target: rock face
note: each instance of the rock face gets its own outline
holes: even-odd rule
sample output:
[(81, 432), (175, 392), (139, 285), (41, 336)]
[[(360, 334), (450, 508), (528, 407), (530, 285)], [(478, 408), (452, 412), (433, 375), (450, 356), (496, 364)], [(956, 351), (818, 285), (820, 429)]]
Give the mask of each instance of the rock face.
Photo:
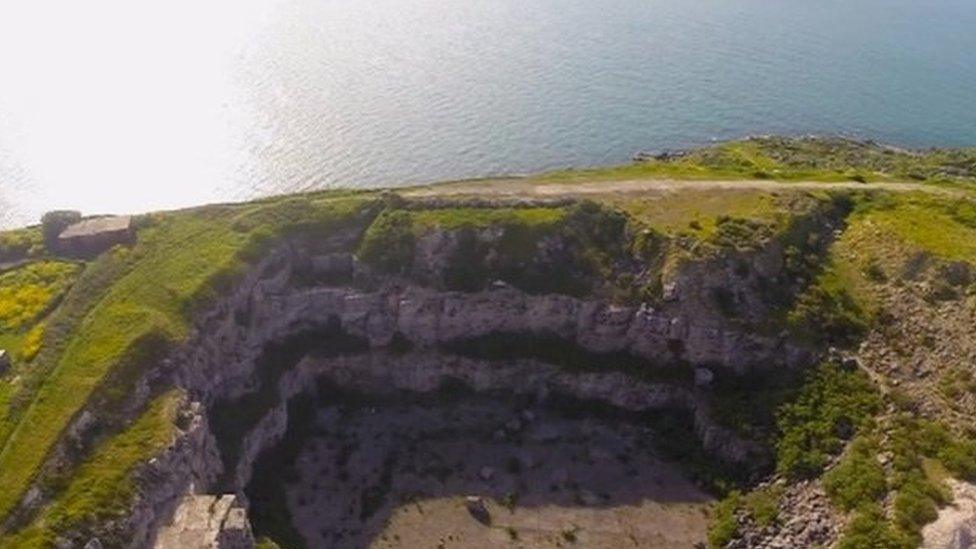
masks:
[(179, 548), (184, 549), (248, 549), (254, 546), (254, 540), (246, 512), (233, 495), (214, 496), (204, 495), (190, 495), (183, 499), (169, 523), (161, 529), (155, 543), (157, 549)]
[[(129, 519), (106, 527), (136, 548), (156, 540), (157, 547), (168, 547), (174, 531), (190, 531), (179, 523), (203, 524), (198, 495), (211, 493), (222, 470), (231, 473), (224, 490), (235, 493), (240, 505), (248, 505), (244, 492), (256, 457), (282, 439), (288, 427), (287, 402), (324, 378), (349, 388), (374, 393), (392, 389), (419, 392), (431, 392), (447, 379), (460, 379), (473, 389), (565, 394), (634, 411), (681, 409), (689, 412), (703, 447), (720, 458), (749, 467), (762, 462), (758, 448), (712, 420), (706, 398), (713, 377), (743, 373), (758, 368), (794, 367), (809, 360), (805, 351), (781, 337), (756, 334), (701, 309), (708, 283), (694, 273), (669, 280), (675, 300), (660, 310), (647, 306), (627, 306), (560, 295), (530, 295), (502, 284), (474, 293), (442, 291), (389, 281), (370, 291), (342, 285), (358, 267), (350, 255), (335, 251), (313, 255), (296, 243), (286, 243), (268, 253), (225, 298), (199, 319), (187, 342), (149, 374), (187, 390), (191, 421), (168, 451), (139, 471), (141, 491)], [(592, 353), (624, 353), (647, 360), (649, 377), (676, 364), (692, 365), (688, 384), (639, 382), (614, 371), (573, 375), (553, 365), (530, 360), (499, 362), (466, 358), (444, 351), (454, 342), (499, 334), (547, 334)], [(268, 347), (296, 335), (326, 329), (364, 342), (358, 354), (299, 360), (271, 380), (256, 368)], [(214, 408), (260, 392), (273, 397), (240, 439), (234, 463), (224, 463), (206, 416)], [(189, 510), (164, 531), (159, 529), (179, 507)], [(709, 368), (699, 373), (696, 387), (694, 365)], [(775, 265), (762, 265), (763, 270), (777, 270)], [(393, 350), (406, 345), (408, 353)]]
[(971, 484), (954, 480), (947, 481), (952, 489), (953, 499), (951, 505), (945, 507), (940, 510), (936, 521), (925, 526), (922, 531), (923, 540), (922, 549), (967, 549), (973, 547), (976, 536), (976, 486)]

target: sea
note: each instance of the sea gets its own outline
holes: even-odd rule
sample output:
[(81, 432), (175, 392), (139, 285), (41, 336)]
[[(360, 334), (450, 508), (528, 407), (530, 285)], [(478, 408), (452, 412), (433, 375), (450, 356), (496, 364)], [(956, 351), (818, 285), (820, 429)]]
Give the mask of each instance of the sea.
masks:
[(844, 135), (912, 147), (976, 146), (976, 0), (206, 0), (85, 0), (33, 0), (0, 2), (0, 227), (16, 227), (36, 222), (44, 211), (68, 207), (88, 214), (140, 212), (323, 188), (392, 186), (625, 163), (637, 152), (692, 147), (756, 134)]

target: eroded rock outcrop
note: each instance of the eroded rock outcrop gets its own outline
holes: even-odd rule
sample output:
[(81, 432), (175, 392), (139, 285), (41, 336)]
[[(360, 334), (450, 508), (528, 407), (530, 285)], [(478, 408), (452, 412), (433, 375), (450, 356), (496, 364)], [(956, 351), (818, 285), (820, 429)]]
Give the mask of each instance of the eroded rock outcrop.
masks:
[[(680, 409), (689, 412), (704, 449), (734, 464), (762, 464), (761, 448), (714, 421), (708, 409), (708, 384), (694, 385), (695, 365), (723, 375), (736, 375), (756, 369), (800, 366), (808, 360), (807, 352), (782, 336), (759, 335), (716, 314), (702, 314), (703, 280), (693, 274), (673, 279), (675, 299), (658, 309), (645, 305), (622, 305), (561, 295), (531, 295), (501, 283), (471, 294), (424, 288), (392, 280), (368, 290), (334, 283), (355, 277), (356, 260), (340, 251), (312, 254), (300, 244), (286, 243), (269, 252), (228, 294), (199, 319), (189, 339), (147, 376), (164, 379), (186, 390), (192, 406), (190, 425), (168, 451), (139, 471), (140, 495), (128, 519), (105, 527), (137, 547), (155, 539), (160, 526), (168, 521), (184, 496), (212, 493), (223, 471), (222, 489), (234, 493), (246, 507), (245, 490), (255, 458), (282, 439), (288, 427), (287, 402), (323, 378), (367, 393), (393, 389), (419, 392), (432, 391), (447, 378), (460, 379), (474, 390), (498, 390), (564, 394), (633, 411)], [(536, 360), (497, 362), (460, 357), (445, 349), (455, 342), (499, 334), (546, 334), (591, 353), (623, 353), (646, 361), (649, 376), (680, 364), (688, 370), (690, 383), (637, 382), (606, 364), (608, 371), (572, 374)], [(296, 335), (324, 331), (362, 341), (362, 349), (323, 360), (310, 355), (272, 376), (257, 367), (269, 347)], [(260, 392), (270, 396), (241, 435), (232, 462), (215, 449), (220, 443), (203, 417), (215, 408)], [(407, 354), (391, 351), (400, 345), (411, 349)], [(129, 404), (135, 410), (139, 397)]]

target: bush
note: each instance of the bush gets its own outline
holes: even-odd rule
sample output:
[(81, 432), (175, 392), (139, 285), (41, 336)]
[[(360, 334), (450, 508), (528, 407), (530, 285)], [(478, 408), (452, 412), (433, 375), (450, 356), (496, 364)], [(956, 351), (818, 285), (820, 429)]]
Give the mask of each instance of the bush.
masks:
[(881, 499), (887, 491), (887, 486), (884, 469), (878, 462), (876, 458), (879, 448), (876, 440), (859, 436), (851, 445), (841, 462), (824, 476), (823, 483), (825, 490), (833, 503), (846, 511), (854, 509)]
[(826, 363), (811, 371), (795, 399), (781, 407), (777, 415), (777, 427), (780, 435), (777, 445), (777, 467), (780, 472), (796, 478), (809, 478), (818, 475), (826, 465), (830, 456), (839, 452), (843, 446), (843, 440), (852, 436), (870, 423), (872, 416), (881, 409), (881, 398), (865, 373), (858, 371), (847, 371), (834, 364)]
[(43, 241), (49, 250), (56, 250), (58, 236), (69, 226), (80, 221), (82, 217), (80, 212), (68, 210), (56, 210), (45, 213), (42, 217), (41, 221)]
[(720, 502), (715, 506), (712, 521), (709, 527), (708, 536), (709, 543), (712, 547), (719, 548), (724, 547), (734, 538), (738, 531), (737, 524), (736, 511), (741, 504), (741, 494), (736, 491), (732, 491)]
[(893, 530), (887, 522), (881, 508), (877, 504), (872, 504), (861, 507), (849, 524), (843, 536), (838, 545), (838, 549), (908, 549), (914, 546)]
[(784, 490), (779, 486), (770, 486), (755, 491), (743, 497), (744, 508), (760, 528), (764, 528), (770, 526), (775, 523), (778, 518), (780, 501)]
[(866, 333), (869, 323), (864, 312), (845, 289), (831, 287), (815, 284), (810, 287), (800, 296), (788, 317), (789, 326), (803, 339), (819, 344), (831, 344), (847, 345), (852, 344)]
[(938, 515), (937, 504), (942, 498), (941, 494), (935, 486), (924, 478), (920, 472), (910, 476), (900, 488), (894, 500), (895, 520), (900, 529), (917, 541), (920, 541), (918, 533), (924, 525), (934, 520)]
[(36, 320), (49, 311), (61, 296), (72, 284), (80, 271), (80, 267), (73, 263), (54, 261), (41, 261), (28, 264), (0, 275), (0, 331), (15, 332), (27, 328)]

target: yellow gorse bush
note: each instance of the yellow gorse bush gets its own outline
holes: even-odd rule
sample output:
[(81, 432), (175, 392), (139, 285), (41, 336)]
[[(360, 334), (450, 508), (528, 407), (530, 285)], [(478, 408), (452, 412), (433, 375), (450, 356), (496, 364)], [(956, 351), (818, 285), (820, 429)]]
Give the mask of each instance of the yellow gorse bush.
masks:
[(14, 332), (26, 328), (49, 308), (57, 297), (61, 295), (71, 284), (80, 267), (73, 263), (57, 261), (42, 261), (27, 265), (0, 275), (0, 331)]

